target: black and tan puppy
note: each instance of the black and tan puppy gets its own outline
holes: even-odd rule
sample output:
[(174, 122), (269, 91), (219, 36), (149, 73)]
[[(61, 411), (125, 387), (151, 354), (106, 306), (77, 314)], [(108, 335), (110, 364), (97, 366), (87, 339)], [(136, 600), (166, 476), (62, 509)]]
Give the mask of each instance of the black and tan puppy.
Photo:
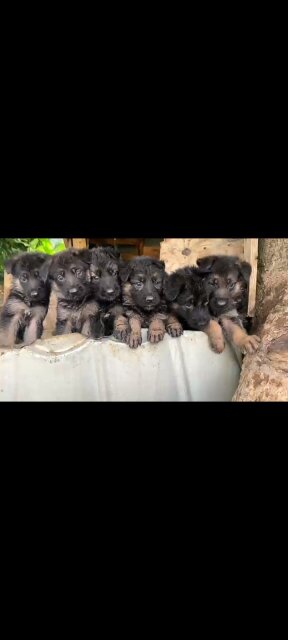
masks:
[(48, 311), (50, 292), (50, 286), (47, 280), (47, 271), (46, 266), (49, 262), (49, 258), (46, 254), (36, 253), (25, 253), (6, 260), (5, 265), (6, 272), (13, 275), (12, 288), (0, 314), (0, 345), (7, 347), (12, 347), (16, 344), (23, 341), (23, 345), (30, 345), (42, 336), (43, 328), (43, 322)]
[(129, 334), (127, 340), (130, 347), (135, 348), (139, 346), (142, 342), (141, 333), (141, 328), (148, 327), (148, 340), (153, 343), (163, 340), (166, 328), (173, 336), (182, 334), (182, 327), (175, 317), (168, 313), (168, 307), (163, 292), (163, 283), (165, 271), (165, 263), (159, 260), (155, 260), (147, 257), (137, 257), (128, 262), (120, 271), (120, 275), (122, 283), (123, 306), (129, 321)]
[(120, 258), (120, 253), (113, 248), (107, 247), (98, 247), (91, 250), (91, 263), (90, 267), (91, 277), (91, 283), (93, 295), (98, 304), (99, 308), (96, 324), (96, 333), (95, 337), (99, 338), (113, 334), (118, 339), (122, 341), (126, 341), (128, 334), (128, 320), (124, 315), (124, 311), (121, 302), (121, 283), (119, 274), (119, 270), (123, 264)]
[(91, 277), (90, 270), (91, 254), (89, 250), (69, 249), (53, 256), (49, 269), (49, 277), (52, 282), (52, 286), (57, 298), (57, 312), (56, 329), (55, 334), (58, 335), (77, 332), (88, 338), (94, 338), (96, 334), (96, 322), (99, 311), (99, 305), (93, 297), (91, 287)]
[(164, 292), (170, 312), (180, 320), (184, 330), (203, 330), (208, 336), (210, 344), (213, 350), (220, 354), (224, 350), (225, 344), (223, 333), (219, 323), (213, 319), (208, 307), (208, 301), (203, 283), (203, 279), (197, 267), (187, 267), (181, 268), (170, 274), (165, 274), (164, 283)]
[(197, 260), (197, 264), (199, 269), (199, 273), (203, 278), (203, 282), (205, 293), (207, 297), (209, 310), (212, 316), (220, 323), (227, 338), (244, 353), (254, 353), (259, 347), (260, 339), (254, 335), (248, 335), (244, 327), (245, 317), (247, 313), (249, 282), (251, 271), (251, 267), (249, 263), (236, 257), (226, 256), (209, 256)]

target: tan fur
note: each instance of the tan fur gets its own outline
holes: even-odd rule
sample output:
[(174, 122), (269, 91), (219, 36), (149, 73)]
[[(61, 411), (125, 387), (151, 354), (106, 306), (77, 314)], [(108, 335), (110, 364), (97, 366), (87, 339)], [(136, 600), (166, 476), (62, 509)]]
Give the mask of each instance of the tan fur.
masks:
[(226, 316), (221, 316), (221, 323), (226, 334), (229, 340), (231, 340), (233, 344), (241, 349), (242, 353), (247, 354), (245, 353), (253, 354), (259, 347), (260, 339), (258, 336), (248, 335), (244, 329), (238, 325), (234, 323), (231, 319)]
[(166, 323), (166, 329), (169, 335), (173, 337), (175, 337), (179, 336), (183, 333), (183, 329), (181, 324), (178, 320), (173, 314), (169, 314)]
[(165, 333), (165, 325), (163, 319), (161, 319), (160, 315), (163, 315), (161, 314), (155, 314), (155, 315), (152, 319), (149, 325), (148, 334), (148, 340), (153, 343), (156, 343), (162, 340), (163, 340)]
[(223, 352), (225, 347), (225, 343), (221, 326), (219, 324), (216, 320), (210, 320), (209, 324), (202, 330), (207, 334), (210, 344), (212, 348), (215, 352), (219, 353)]
[(140, 345), (142, 341), (141, 332), (141, 317), (135, 314), (133, 314), (129, 319), (130, 335), (129, 333), (128, 339), (128, 343), (131, 348), (135, 348)]

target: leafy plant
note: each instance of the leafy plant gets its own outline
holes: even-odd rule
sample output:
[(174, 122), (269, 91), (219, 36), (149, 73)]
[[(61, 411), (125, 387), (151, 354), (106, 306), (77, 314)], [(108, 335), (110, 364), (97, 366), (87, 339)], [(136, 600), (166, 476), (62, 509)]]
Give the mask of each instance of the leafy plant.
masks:
[(65, 250), (65, 246), (63, 242), (58, 243), (54, 246), (50, 239), (46, 238), (41, 238), (43, 239), (36, 238), (31, 241), (29, 245), (28, 251), (37, 252), (41, 252), (46, 253), (50, 255), (52, 255), (60, 251)]
[(5, 259), (12, 255), (25, 251), (32, 252), (42, 252), (50, 255), (66, 249), (63, 241), (54, 245), (51, 239), (45, 238), (0, 238), (0, 278), (3, 279), (4, 265)]

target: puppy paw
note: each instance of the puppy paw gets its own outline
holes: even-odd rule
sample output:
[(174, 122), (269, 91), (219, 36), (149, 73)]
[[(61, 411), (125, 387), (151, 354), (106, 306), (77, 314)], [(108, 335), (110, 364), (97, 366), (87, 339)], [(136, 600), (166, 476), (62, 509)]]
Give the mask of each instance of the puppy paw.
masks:
[(135, 332), (131, 332), (128, 336), (127, 338), (127, 342), (130, 348), (136, 348), (141, 345), (142, 341), (142, 339), (141, 334), (139, 334)]
[(210, 336), (210, 345), (213, 351), (217, 353), (221, 353), (224, 351), (225, 347), (225, 341), (223, 337), (224, 336), (216, 336), (212, 338)]
[(178, 337), (182, 335), (183, 333), (183, 328), (181, 324), (179, 323), (174, 323), (167, 326), (167, 330), (168, 334), (172, 337)]
[(27, 337), (27, 338), (23, 340), (22, 346), (24, 346), (24, 347), (32, 345), (35, 341), (36, 343), (37, 337), (33, 336), (30, 337)]
[(14, 340), (7, 336), (3, 333), (4, 334), (0, 334), (0, 346), (4, 348), (14, 348), (15, 344)]
[(128, 334), (128, 330), (126, 326), (122, 326), (124, 327), (119, 327), (116, 329), (114, 329), (113, 336), (118, 340), (122, 342), (127, 342)]
[(247, 335), (243, 341), (241, 345), (241, 350), (243, 354), (251, 354), (255, 353), (258, 349), (261, 341), (259, 337), (255, 335)]
[(152, 343), (157, 343), (163, 340), (165, 333), (160, 329), (150, 329), (148, 332), (148, 341)]

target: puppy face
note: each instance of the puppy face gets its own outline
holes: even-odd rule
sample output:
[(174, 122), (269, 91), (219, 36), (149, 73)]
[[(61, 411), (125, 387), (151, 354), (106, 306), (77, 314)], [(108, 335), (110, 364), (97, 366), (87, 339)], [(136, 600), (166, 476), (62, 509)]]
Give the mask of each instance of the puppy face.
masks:
[(207, 306), (204, 306), (204, 294), (202, 280), (198, 273), (198, 268), (186, 267), (168, 275), (169, 274), (165, 274), (164, 285), (164, 292), (166, 300), (170, 303), (170, 308), (187, 326), (193, 329), (199, 329), (208, 324), (210, 317)]
[(197, 274), (197, 269), (192, 267), (187, 267), (183, 269), (179, 269), (175, 272), (169, 275), (165, 273), (164, 284), (164, 294), (167, 301), (172, 302), (182, 307), (189, 309), (193, 307), (197, 302), (199, 295), (201, 279)]
[(100, 302), (107, 303), (115, 301), (120, 297), (121, 291), (119, 274), (120, 254), (112, 248), (99, 247), (91, 250), (91, 263), (90, 267), (92, 288), (95, 298)]
[(163, 294), (163, 284), (165, 269), (165, 262), (143, 257), (139, 257), (130, 261), (120, 272), (121, 279), (124, 284), (123, 291), (127, 293), (133, 304), (147, 311), (152, 311), (160, 304)]
[(22, 297), (26, 298), (31, 302), (39, 303), (44, 302), (49, 294), (49, 285), (47, 281), (48, 272), (47, 267), (50, 262), (50, 257), (45, 254), (37, 253), (25, 253), (7, 260), (5, 262), (5, 270), (13, 275), (13, 279), (12, 292), (17, 293)]
[(58, 297), (70, 301), (80, 302), (84, 297), (90, 293), (90, 283), (91, 279), (89, 267), (90, 267), (90, 252), (87, 250), (78, 250), (70, 249), (54, 256), (49, 269), (49, 278), (53, 281), (55, 290)]
[(237, 258), (225, 256), (208, 256), (210, 257), (198, 259), (197, 264), (199, 268), (199, 272), (202, 276), (205, 291), (209, 301), (209, 306), (213, 314), (217, 316), (233, 309), (242, 311), (247, 303), (248, 288), (251, 271), (251, 267), (248, 263)]

